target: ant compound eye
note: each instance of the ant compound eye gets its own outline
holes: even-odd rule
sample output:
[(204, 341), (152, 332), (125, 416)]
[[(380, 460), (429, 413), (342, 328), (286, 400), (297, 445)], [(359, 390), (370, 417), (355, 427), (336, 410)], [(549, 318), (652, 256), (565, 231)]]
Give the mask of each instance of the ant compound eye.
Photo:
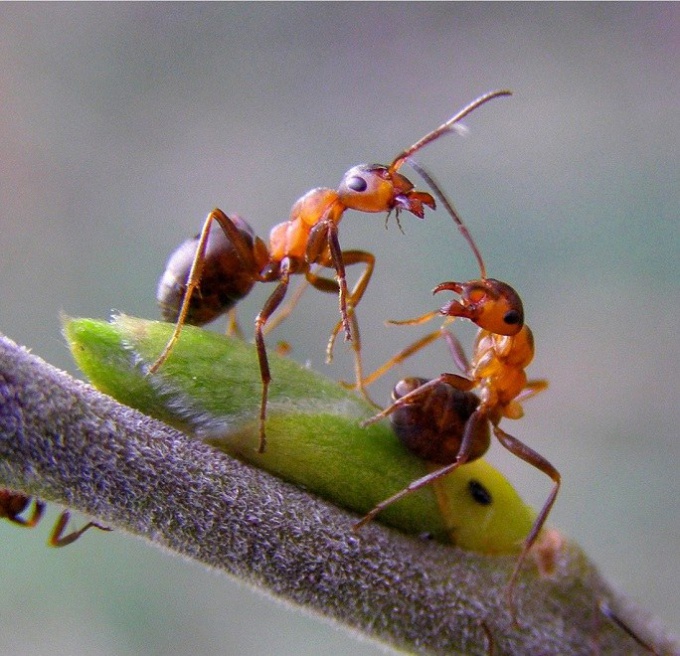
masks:
[(516, 310), (510, 310), (504, 315), (503, 320), (506, 324), (511, 325), (516, 325), (522, 322), (521, 314)]
[(490, 491), (477, 480), (471, 479), (468, 484), (469, 491), (474, 501), (484, 506), (491, 505), (493, 500)]
[(362, 192), (366, 190), (368, 186), (368, 184), (364, 178), (358, 176), (354, 176), (349, 178), (346, 182), (347, 187), (352, 190), (356, 192)]

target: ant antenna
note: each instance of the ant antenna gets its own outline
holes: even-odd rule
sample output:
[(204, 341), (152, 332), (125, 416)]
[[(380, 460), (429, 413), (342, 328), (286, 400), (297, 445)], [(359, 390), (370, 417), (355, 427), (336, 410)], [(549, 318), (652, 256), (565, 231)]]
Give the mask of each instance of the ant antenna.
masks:
[(445, 133), (452, 131), (455, 124), (476, 109), (490, 100), (502, 96), (508, 96), (513, 94), (510, 90), (495, 90), (487, 93), (477, 98), (444, 123), (398, 155), (393, 161), (389, 168), (390, 172), (395, 172), (402, 166), (404, 162), (419, 150)]
[(418, 164), (412, 157), (408, 157), (407, 160), (409, 164), (423, 179), (432, 190), (437, 198), (446, 209), (458, 227), (461, 233), (470, 246), (476, 258), (480, 268), (481, 278), (486, 278), (486, 268), (481, 254), (474, 240), (462, 219), (455, 209), (452, 203), (444, 193), (440, 187), (433, 178), (422, 165)]

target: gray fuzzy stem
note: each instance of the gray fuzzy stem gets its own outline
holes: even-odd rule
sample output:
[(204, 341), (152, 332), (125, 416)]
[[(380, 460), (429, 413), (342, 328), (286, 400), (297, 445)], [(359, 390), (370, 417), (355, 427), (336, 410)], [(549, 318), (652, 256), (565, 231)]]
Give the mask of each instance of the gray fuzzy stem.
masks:
[[(374, 524), (355, 535), (350, 528), (358, 518), (119, 403), (49, 365), (7, 339), (0, 337), (0, 485), (78, 510), (117, 530), (138, 534), (153, 543), (217, 569), (400, 650), (428, 654), (488, 654), (488, 635), (492, 635), (494, 654), (586, 654), (597, 648), (600, 654), (648, 653), (598, 611), (597, 602), (603, 598), (622, 615), (621, 605), (575, 545), (566, 545), (551, 579), (541, 578), (532, 564), (521, 578), (517, 591), (520, 628), (513, 626), (502, 593), (515, 559), (477, 554), (408, 537)], [(644, 625), (634, 612), (623, 617), (664, 653), (678, 653), (661, 631)]]

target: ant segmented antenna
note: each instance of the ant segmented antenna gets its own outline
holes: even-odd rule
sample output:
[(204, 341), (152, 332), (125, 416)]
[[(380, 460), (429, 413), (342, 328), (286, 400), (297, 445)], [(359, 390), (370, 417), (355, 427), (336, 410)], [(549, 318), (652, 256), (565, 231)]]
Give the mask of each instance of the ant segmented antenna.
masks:
[(409, 164), (423, 179), (430, 188), (452, 218), (458, 227), (461, 233), (470, 246), (476, 258), (480, 268), (481, 278), (486, 278), (486, 268), (481, 254), (470, 232), (451, 202), (434, 179), (423, 166), (416, 162), (411, 156), (407, 158)]
[(513, 95), (510, 90), (504, 89), (489, 92), (477, 98), (437, 128), (426, 135), (395, 158), (389, 168), (391, 172), (397, 171), (403, 164), (408, 159), (414, 154), (425, 146), (438, 138), (445, 133), (452, 131), (456, 123), (487, 102), (498, 97)]

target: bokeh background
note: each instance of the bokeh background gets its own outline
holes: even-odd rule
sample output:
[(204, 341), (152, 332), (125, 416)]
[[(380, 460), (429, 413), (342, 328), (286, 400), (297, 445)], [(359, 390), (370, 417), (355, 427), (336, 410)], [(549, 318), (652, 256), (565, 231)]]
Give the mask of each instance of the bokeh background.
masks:
[[(336, 186), (345, 170), (360, 162), (387, 161), (477, 95), (493, 88), (510, 87), (516, 95), (488, 105), (468, 118), (469, 137), (444, 137), (420, 155), (453, 199), (477, 239), (493, 276), (510, 281), (521, 293), (538, 345), (530, 375), (550, 378), (551, 389), (528, 404), (526, 417), (505, 427), (553, 461), (565, 482), (550, 521), (582, 544), (609, 579), (676, 632), (680, 629), (679, 406), (678, 402), (680, 301), (679, 264), (680, 7), (675, 4), (302, 4), (0, 5), (0, 329), (50, 362), (77, 374), (60, 333), (59, 313), (106, 318), (112, 310), (156, 318), (155, 285), (169, 251), (198, 228), (212, 206), (242, 214), (263, 237), (302, 193), (315, 186)], [(377, 654), (380, 650), (326, 624), (124, 535), (88, 533), (77, 545), (57, 552), (44, 547), (54, 508), (43, 526), (31, 532), (0, 524), (0, 652), (4, 654)], [(383, 326), (384, 319), (414, 316), (436, 306), (428, 291), (439, 281), (477, 277), (470, 251), (444, 214), (402, 218), (405, 236), (380, 216), (348, 213), (341, 226), (342, 247), (369, 249), (377, 255), (377, 271), (359, 310), (368, 371), (426, 330)], [(350, 351), (341, 345), (332, 368), (323, 365), (325, 335), (337, 319), (336, 299), (312, 292), (273, 338), (291, 342), (293, 356), (338, 379), (352, 375)], [(550, 487), (546, 478), (495, 447), (491, 456), (532, 504), (541, 504)], [(436, 375), (448, 357), (443, 345), (436, 345), (373, 387), (374, 396), (384, 400), (400, 374)], [(248, 326), (271, 289), (261, 284), (242, 305), (241, 320)], [(469, 345), (473, 331), (459, 327), (462, 339)]]

